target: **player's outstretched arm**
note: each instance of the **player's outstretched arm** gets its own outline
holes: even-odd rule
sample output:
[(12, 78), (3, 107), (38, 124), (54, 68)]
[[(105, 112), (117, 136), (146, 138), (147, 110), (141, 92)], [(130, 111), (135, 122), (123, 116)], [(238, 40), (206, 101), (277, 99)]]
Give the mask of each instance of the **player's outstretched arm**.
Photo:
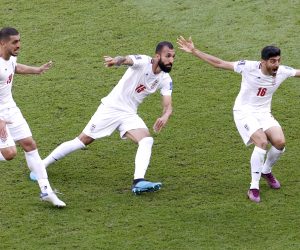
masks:
[(117, 66), (126, 65), (132, 66), (133, 64), (133, 60), (128, 56), (115, 56), (117, 57), (104, 56), (104, 65), (107, 67)]
[(217, 68), (219, 68), (229, 70), (234, 70), (234, 62), (228, 62), (216, 57), (205, 53), (196, 48), (195, 47), (191, 37), (188, 39), (183, 38), (185, 37), (180, 36), (177, 40), (177, 44), (179, 45), (179, 49), (180, 49), (188, 53), (190, 53), (204, 61)]
[(295, 77), (300, 77), (300, 69), (297, 69), (296, 72)]
[(52, 65), (52, 61), (50, 61), (44, 64), (39, 67), (30, 66), (18, 63), (16, 67), (16, 73), (21, 74), (41, 74), (45, 72), (50, 69)]
[(168, 120), (172, 113), (172, 100), (171, 96), (162, 96), (162, 100), (163, 112), (162, 116), (158, 118), (153, 126), (154, 133), (155, 132), (160, 132), (161, 130), (166, 124)]

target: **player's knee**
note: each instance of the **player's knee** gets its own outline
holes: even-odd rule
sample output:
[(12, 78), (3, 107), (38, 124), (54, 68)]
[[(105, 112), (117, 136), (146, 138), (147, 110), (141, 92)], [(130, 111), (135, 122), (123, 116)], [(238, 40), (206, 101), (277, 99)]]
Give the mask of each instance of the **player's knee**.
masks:
[(37, 147), (36, 143), (32, 137), (28, 137), (28, 138), (23, 139), (17, 142), (21, 145), (21, 146), (25, 152), (30, 152), (37, 149)]
[(2, 154), (5, 159), (5, 160), (9, 161), (13, 159), (15, 158), (13, 157), (15, 157), (17, 153), (17, 149), (15, 147), (13, 148), (8, 149), (3, 152), (2, 153)]
[(267, 139), (264, 139), (260, 140), (260, 141), (257, 146), (263, 149), (267, 149), (268, 141)]
[(84, 147), (90, 144), (95, 140), (89, 136), (88, 136), (83, 133), (82, 132), (79, 136), (74, 139), (74, 140), (78, 140), (83, 144), (83, 148)]
[(283, 139), (278, 139), (274, 141), (273, 144), (274, 147), (279, 150), (283, 150), (285, 147), (285, 140)]
[(33, 139), (31, 140), (26, 141), (23, 145), (23, 149), (27, 152), (30, 152), (36, 149), (37, 149), (37, 147), (36, 143)]

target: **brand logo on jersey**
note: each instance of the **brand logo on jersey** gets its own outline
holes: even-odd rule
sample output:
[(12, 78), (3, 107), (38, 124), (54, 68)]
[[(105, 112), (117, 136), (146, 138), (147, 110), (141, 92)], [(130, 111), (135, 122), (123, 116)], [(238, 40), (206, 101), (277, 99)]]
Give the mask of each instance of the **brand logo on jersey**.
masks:
[(134, 90), (138, 93), (140, 93), (146, 89), (146, 86), (142, 84), (141, 84)]
[(169, 84), (170, 88), (170, 90), (173, 90), (173, 84), (172, 80)]
[(246, 61), (245, 63), (245, 60), (242, 60), (238, 62), (238, 65), (245, 65)]
[(159, 81), (157, 80), (156, 80), (151, 84), (150, 89), (154, 89), (157, 85)]
[(249, 128), (247, 124), (245, 124), (244, 127), (248, 132), (249, 130)]

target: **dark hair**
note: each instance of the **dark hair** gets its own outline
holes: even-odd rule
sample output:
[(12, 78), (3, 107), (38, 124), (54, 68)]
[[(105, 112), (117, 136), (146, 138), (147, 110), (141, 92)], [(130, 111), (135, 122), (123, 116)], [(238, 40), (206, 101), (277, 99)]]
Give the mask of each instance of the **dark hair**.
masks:
[(272, 46), (267, 46), (263, 48), (261, 52), (261, 57), (263, 60), (267, 60), (271, 58), (272, 57), (280, 56), (281, 55), (281, 51), (278, 47)]
[(9, 38), (10, 36), (19, 35), (19, 32), (14, 28), (8, 27), (4, 27), (6, 28), (2, 28), (0, 31), (0, 40), (4, 40)]
[(164, 46), (165, 48), (165, 46), (168, 47), (169, 49), (173, 49), (174, 48), (172, 44), (173, 43), (171, 43), (167, 41), (163, 41), (157, 44), (155, 52), (158, 53), (160, 53)]

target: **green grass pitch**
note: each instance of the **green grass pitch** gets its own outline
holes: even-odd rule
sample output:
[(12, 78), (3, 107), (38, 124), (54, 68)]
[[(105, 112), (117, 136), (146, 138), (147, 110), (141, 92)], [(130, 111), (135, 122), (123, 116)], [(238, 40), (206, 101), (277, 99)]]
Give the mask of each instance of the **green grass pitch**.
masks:
[[(300, 249), (299, 228), (300, 223), (299, 212), (300, 203), (299, 188), (300, 83), (299, 79), (289, 79), (279, 89), (273, 99), (273, 113), (284, 129), (287, 142), (286, 152), (274, 168), (274, 172), (282, 184), (282, 190), (271, 190), (262, 182), (262, 202), (256, 205), (247, 200), (246, 195), (250, 180), (249, 163), (252, 147), (246, 148), (238, 134), (232, 118), (232, 107), (240, 86), (241, 77), (237, 74), (214, 69), (197, 59), (176, 49), (176, 61), (171, 74), (174, 84), (173, 99), (174, 113), (166, 128), (159, 134), (154, 134), (153, 156), (146, 177), (154, 181), (162, 181), (163, 187), (161, 191), (140, 196), (131, 195), (130, 187), (133, 175), (136, 146), (128, 141), (121, 141), (117, 133), (108, 138), (97, 141), (86, 149), (68, 156), (48, 169), (51, 185), (64, 194), (60, 196), (67, 204), (67, 208), (59, 210), (39, 201), (37, 185), (30, 181), (22, 150), (18, 147), (18, 156), (13, 162), (1, 162), (0, 199), (0, 249), (131, 249), (193, 250), (207, 249)], [(176, 38), (180, 35), (192, 37), (197, 47), (226, 60), (259, 59), (261, 47), (274, 43), (282, 49), (282, 63), (300, 69), (299, 53), (300, 0), (267, 1), (229, 0), (212, 1), (192, 0), (108, 0), (104, 1), (54, 0), (1, 0), (0, 25), (16, 27), (21, 32), (22, 47), (18, 62), (37, 66), (50, 60), (54, 62), (53, 68), (42, 76), (15, 76), (13, 90), (15, 99), (27, 120), (38, 144), (40, 153), (43, 158), (60, 143), (72, 139), (80, 133), (98, 106), (101, 98), (109, 92), (125, 72), (125, 68), (110, 69), (103, 67), (103, 55), (152, 54), (158, 41), (168, 40), (176, 44)], [(147, 98), (138, 112), (150, 128), (161, 113), (159, 93)]]

